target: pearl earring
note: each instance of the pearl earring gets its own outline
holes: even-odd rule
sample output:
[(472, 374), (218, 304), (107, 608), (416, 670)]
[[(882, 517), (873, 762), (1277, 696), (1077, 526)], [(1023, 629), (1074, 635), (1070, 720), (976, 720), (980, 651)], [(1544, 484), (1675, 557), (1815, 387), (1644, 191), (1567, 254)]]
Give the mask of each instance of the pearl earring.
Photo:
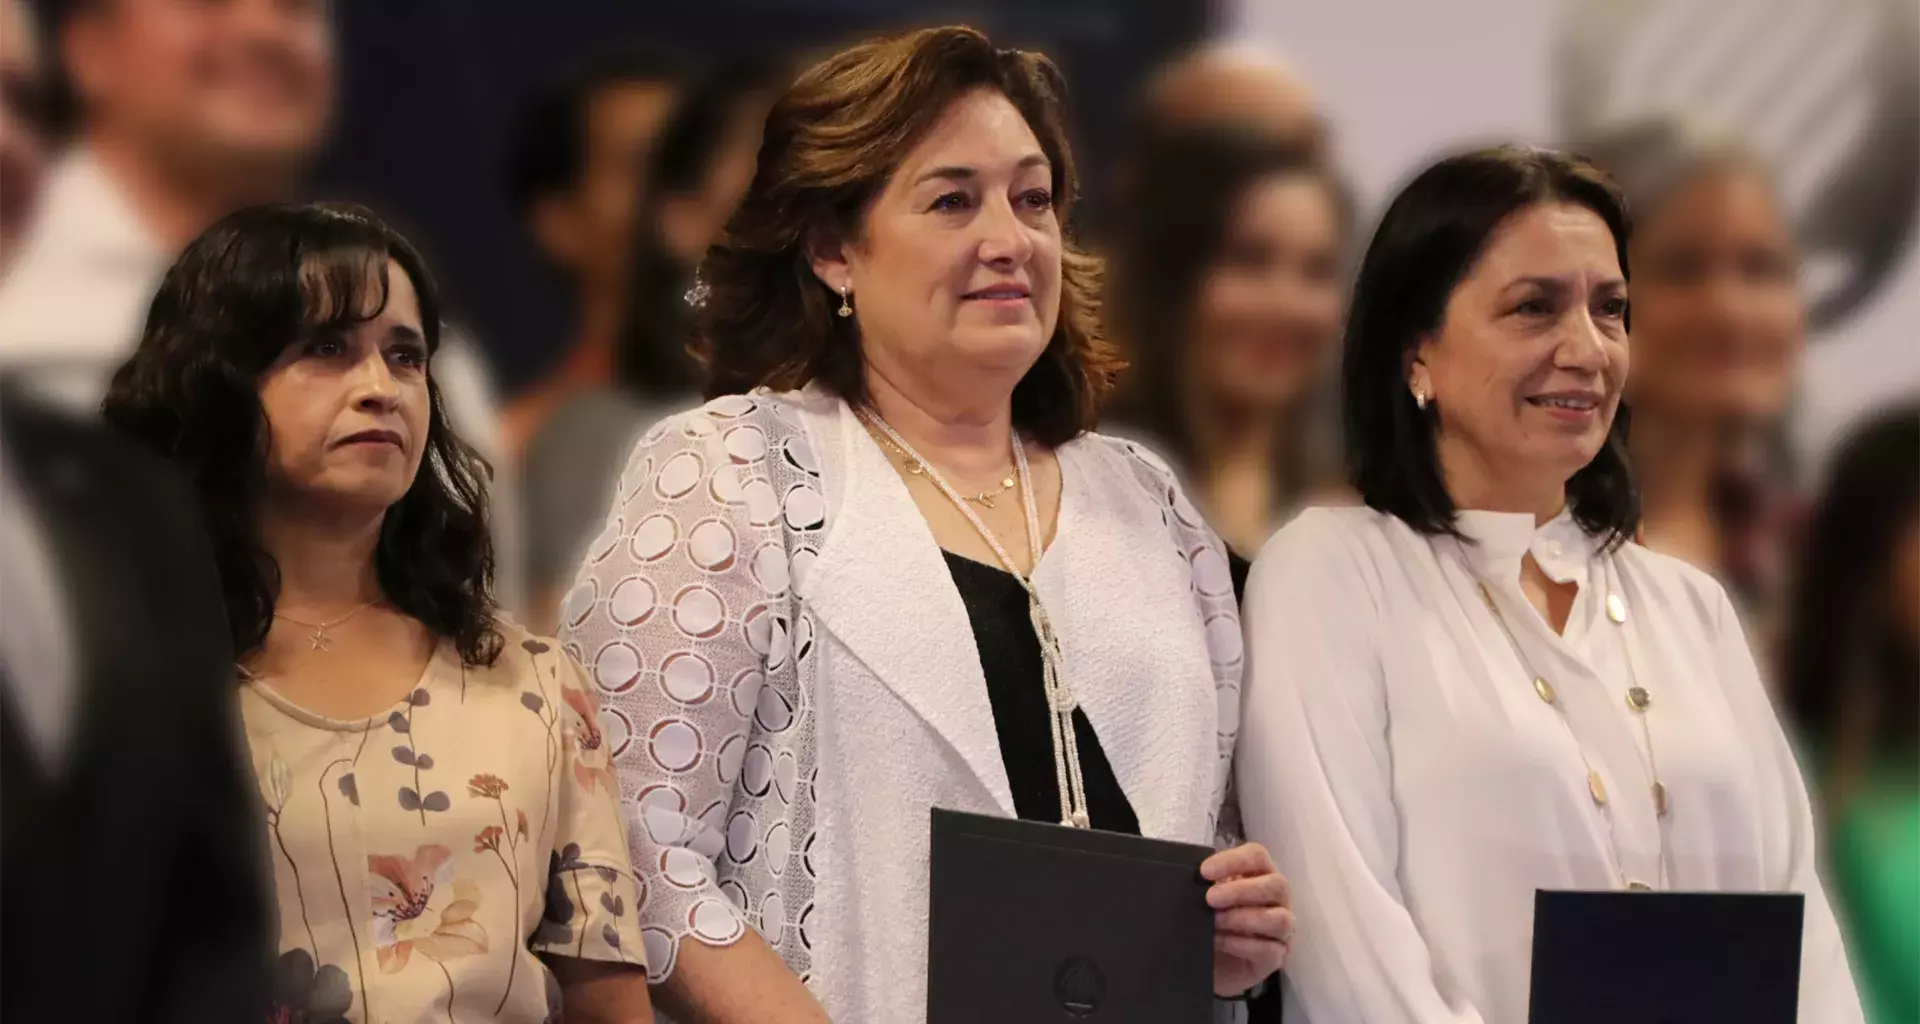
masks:
[(1425, 387), (1422, 385), (1416, 384), (1413, 388), (1413, 396), (1417, 407), (1423, 411), (1427, 409), (1430, 399)]
[(843, 318), (852, 316), (853, 312), (849, 299), (850, 295), (850, 284), (843, 284), (840, 289), (840, 293), (842, 302), (837, 311), (838, 315)]

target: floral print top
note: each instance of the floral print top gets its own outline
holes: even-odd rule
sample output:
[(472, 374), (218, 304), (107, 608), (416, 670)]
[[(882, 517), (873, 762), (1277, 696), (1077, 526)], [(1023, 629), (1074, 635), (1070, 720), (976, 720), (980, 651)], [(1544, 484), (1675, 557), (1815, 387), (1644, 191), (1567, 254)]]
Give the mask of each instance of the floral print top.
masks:
[(575, 662), (554, 645), (502, 620), (505, 645), (495, 666), (467, 667), (443, 641), (413, 691), (391, 710), (361, 721), (338, 721), (307, 712), (274, 692), (270, 679), (247, 679), (240, 700), (253, 763), (265, 802), (279, 913), (280, 955), (272, 1024), (559, 1021), (559, 986), (536, 953), (644, 965), (645, 955), (636, 915), (639, 899), (592, 688)]

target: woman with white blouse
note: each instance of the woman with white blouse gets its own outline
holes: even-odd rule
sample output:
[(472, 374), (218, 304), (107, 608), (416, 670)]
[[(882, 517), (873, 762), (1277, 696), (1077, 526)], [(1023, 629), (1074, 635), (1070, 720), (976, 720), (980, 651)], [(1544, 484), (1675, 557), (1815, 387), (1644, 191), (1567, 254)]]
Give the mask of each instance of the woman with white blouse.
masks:
[(1216, 923), (1214, 991), (1240, 995), (1280, 967), (1291, 926), (1284, 883), (1262, 847), (1236, 844), (1222, 822), (1238, 700), (1242, 643), (1224, 551), (1159, 461), (1132, 444), (1090, 433), (1117, 361), (1097, 330), (1097, 263), (1062, 238), (1076, 185), (1055, 69), (1042, 56), (997, 48), (971, 29), (930, 29), (851, 47), (806, 73), (771, 110), (753, 187), (704, 263), (700, 342), (718, 399), (654, 427), (632, 452), (608, 521), (562, 609), (562, 640), (594, 673), (607, 709), (607, 740), (627, 803), (647, 950), (661, 1005), (678, 1019), (740, 1024), (821, 1020), (909, 1024), (927, 1015), (930, 810), (938, 807), (1228, 847), (1202, 864)]
[(1505, 148), (1445, 159), (1411, 182), (1385, 214), (1358, 274), (1342, 379), (1350, 475), (1367, 507), (1309, 510), (1278, 534), (1255, 562), (1244, 607), (1249, 657), (1236, 777), (1248, 834), (1270, 846), (1295, 883), (1300, 942), (1288, 966), (1289, 1020), (1322, 1024), (1520, 1024), (1527, 1019), (1534, 894), (1537, 889), (1796, 891), (1807, 896), (1800, 1020), (1838, 1024), (1862, 1018), (1834, 921), (1816, 874), (1809, 800), (1725, 593), (1709, 576), (1631, 542), (1639, 504), (1623, 453), (1620, 396), (1628, 368), (1625, 210), (1609, 180), (1588, 165), (1553, 152)]

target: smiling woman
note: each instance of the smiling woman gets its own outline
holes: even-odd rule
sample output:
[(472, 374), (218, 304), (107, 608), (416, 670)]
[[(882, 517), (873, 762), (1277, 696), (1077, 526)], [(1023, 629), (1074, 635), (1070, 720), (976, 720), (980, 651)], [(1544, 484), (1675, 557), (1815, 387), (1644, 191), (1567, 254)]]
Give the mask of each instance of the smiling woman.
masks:
[(655, 427), (632, 452), (612, 510), (562, 611), (562, 639), (594, 669), (611, 709), (640, 737), (615, 758), (625, 791), (639, 795), (633, 857), (648, 877), (648, 954), (668, 1011), (707, 1022), (919, 1021), (928, 1016), (929, 810), (937, 807), (1231, 847), (1205, 863), (1216, 924), (1214, 992), (1238, 996), (1280, 966), (1290, 926), (1284, 883), (1261, 847), (1237, 844), (1226, 799), (1240, 661), (1237, 619), (1224, 551), (1160, 460), (1135, 445), (1089, 433), (1119, 362), (1098, 331), (1098, 262), (1075, 249), (1063, 230), (1077, 191), (1057, 69), (1041, 55), (997, 48), (969, 28), (940, 28), (859, 44), (810, 69), (772, 108), (753, 185), (700, 272), (707, 294), (699, 329), (714, 400)]
[(1245, 598), (1248, 662), (1238, 783), (1248, 834), (1272, 845), (1297, 882), (1301, 943), (1289, 969), (1289, 995), (1307, 1020), (1400, 1024), (1527, 1020), (1536, 890), (1788, 891), (1806, 894), (1799, 1020), (1860, 1021), (1845, 954), (1817, 874), (1809, 799), (1725, 592), (1705, 574), (1630, 542), (1639, 507), (1621, 446), (1620, 398), (1628, 374), (1626, 221), (1620, 196), (1601, 172), (1561, 153), (1506, 147), (1452, 157), (1422, 172), (1389, 206), (1366, 253), (1352, 300), (1343, 383), (1350, 473), (1368, 508), (1309, 509), (1277, 534), (1254, 565)]
[(491, 553), (485, 517), (485, 467), (449, 428), (429, 366), (440, 339), (436, 290), (418, 253), (396, 233), (357, 207), (272, 205), (231, 214), (190, 245), (160, 285), (138, 352), (117, 375), (104, 406), (106, 419), (187, 471), (211, 526), (244, 688), (240, 702), (272, 843), (281, 930), (277, 1016), (295, 1019), (438, 1019), (536, 1024), (565, 1010), (570, 1021), (648, 1020), (643, 940), (629, 907), (639, 902), (593, 691), (575, 663), (496, 613), (490, 595)]

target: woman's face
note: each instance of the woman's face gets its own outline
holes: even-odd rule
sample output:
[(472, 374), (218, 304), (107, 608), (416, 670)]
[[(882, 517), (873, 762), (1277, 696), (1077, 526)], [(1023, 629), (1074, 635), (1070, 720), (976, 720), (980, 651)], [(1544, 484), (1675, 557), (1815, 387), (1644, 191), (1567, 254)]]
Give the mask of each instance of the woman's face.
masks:
[[(278, 359), (261, 375), (259, 394), (271, 434), (266, 463), (269, 497), (302, 505), (381, 512), (400, 500), (413, 484), (428, 438), (430, 407), (426, 343), (415, 288), (407, 272), (391, 260), (383, 268), (388, 282), (387, 301), (377, 316), (338, 332), (320, 329), (290, 341)], [(379, 283), (371, 280), (362, 292), (372, 302), (380, 295)]]
[(1557, 202), (1531, 206), (1514, 213), (1492, 233), (1479, 259), (1449, 297), (1440, 328), (1419, 344), (1408, 384), (1416, 393), (1424, 389), (1437, 413), (1440, 462), (1458, 502), (1474, 500), (1463, 488), (1559, 486), (1598, 455), (1612, 425), (1628, 370), (1626, 285), (1609, 225), (1585, 206)]
[(955, 101), (928, 134), (911, 150), (868, 209), (861, 236), (829, 258), (815, 258), (815, 272), (836, 292), (847, 282), (868, 367), (892, 380), (904, 374), (923, 385), (970, 387), (986, 380), (1012, 388), (1044, 351), (1058, 321), (1063, 242), (1053, 206), (1051, 167), (1036, 137), (1014, 105), (1000, 93), (982, 88)]
[(1270, 409), (1291, 403), (1311, 388), (1338, 343), (1343, 299), (1340, 276), (1342, 233), (1340, 214), (1325, 183), (1309, 175), (1286, 173), (1252, 183), (1236, 205), (1217, 258), (1201, 278), (1191, 333), (1196, 374), (1205, 400), (1241, 408)]
[(1713, 422), (1766, 420), (1780, 414), (1787, 400), (1803, 342), (1804, 310), (1792, 240), (1766, 180), (1750, 169), (1725, 169), (1704, 174), (1685, 186), (1636, 229), (1632, 244), (1636, 407)]

